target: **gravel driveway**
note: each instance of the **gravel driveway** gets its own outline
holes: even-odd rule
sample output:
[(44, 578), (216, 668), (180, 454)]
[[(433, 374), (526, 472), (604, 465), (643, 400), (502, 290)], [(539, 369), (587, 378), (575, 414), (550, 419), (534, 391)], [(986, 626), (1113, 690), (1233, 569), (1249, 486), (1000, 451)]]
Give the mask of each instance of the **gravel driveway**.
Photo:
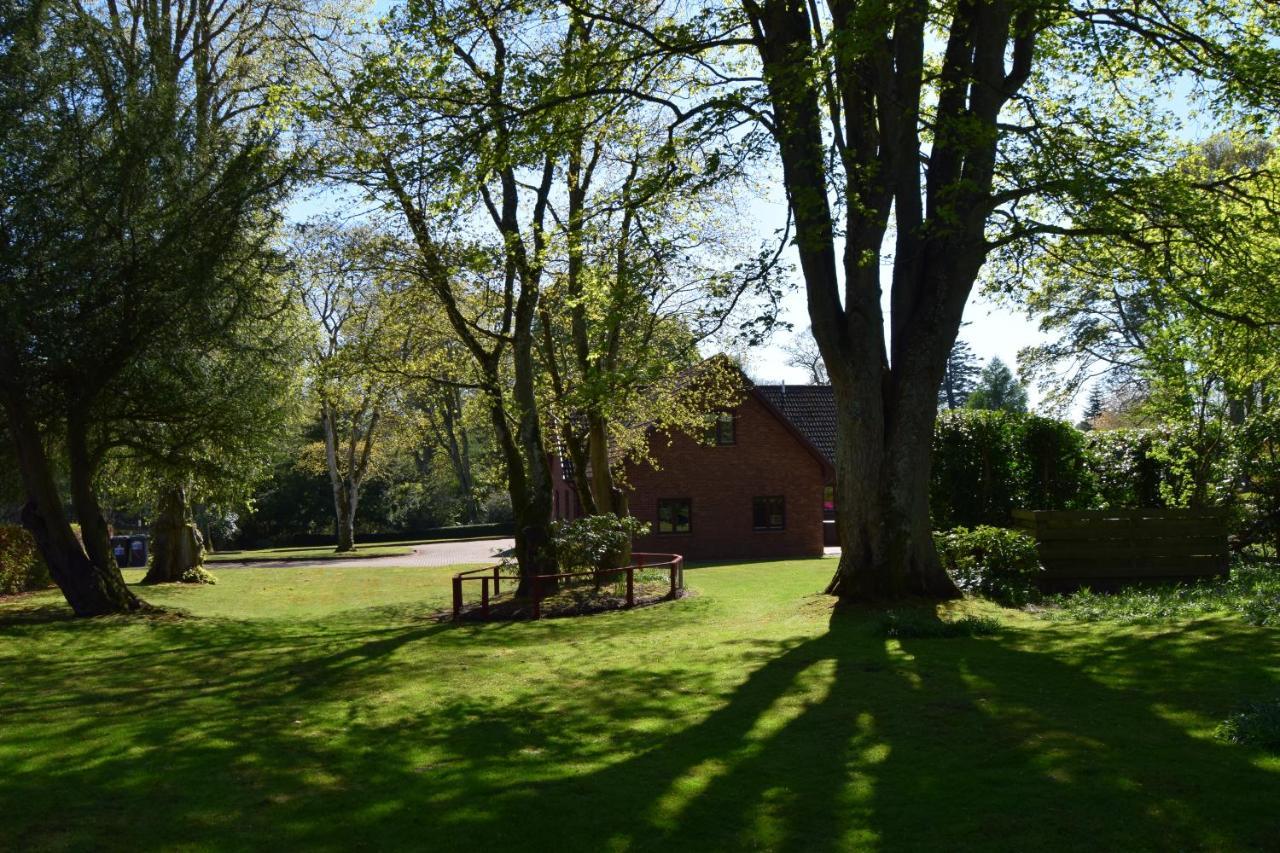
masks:
[(443, 566), (467, 563), (496, 563), (501, 552), (514, 548), (514, 538), (498, 538), (492, 539), (430, 543), (414, 546), (411, 555), (352, 559), (348, 560), (331, 559), (323, 560), (265, 560), (209, 563), (212, 569), (251, 567), (376, 567), (380, 566), (419, 567)]

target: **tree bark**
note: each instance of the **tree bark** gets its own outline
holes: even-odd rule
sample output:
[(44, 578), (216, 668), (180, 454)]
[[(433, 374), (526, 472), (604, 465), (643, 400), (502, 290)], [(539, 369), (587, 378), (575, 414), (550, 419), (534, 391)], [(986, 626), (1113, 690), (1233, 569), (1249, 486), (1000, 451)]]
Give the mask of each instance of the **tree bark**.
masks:
[[(985, 4), (958, 6), (939, 103), (939, 120), (966, 127), (976, 120), (992, 125), (991, 137), (956, 132), (933, 142), (927, 185), (928, 210), (923, 209), (919, 120), (926, 4), (904, 2), (886, 26), (892, 37), (867, 34), (864, 45), (821, 56), (813, 47), (818, 27), (804, 4), (781, 0), (743, 0), (762, 60), (814, 334), (828, 370), (837, 406), (836, 496), (842, 556), (828, 592), (865, 601), (917, 595), (946, 599), (960, 594), (938, 561), (930, 530), (928, 498), (931, 441), (944, 365), (960, 326), (964, 305), (985, 255), (984, 223), (992, 170), (999, 104), (1017, 88), (1017, 75), (1005, 77), (1001, 63), (1012, 7), (1000, 7), (980, 34), (968, 17), (989, 15)], [(823, 116), (828, 114), (845, 184), (843, 277), (837, 267), (834, 216), (830, 201)], [(896, 243), (891, 296), (891, 354), (886, 346), (879, 259), (891, 215), (895, 217)], [(837, 39), (866, 23), (846, 3), (828, 3)], [(1014, 48), (1015, 66), (1027, 60), (1027, 43)], [(981, 63), (980, 80), (971, 81), (974, 63)]]
[(4, 405), (27, 499), (21, 515), (23, 525), (31, 532), (54, 581), (77, 616), (84, 617), (135, 612), (150, 608), (128, 589), (113, 558), (100, 564), (91, 561), (73, 531), (65, 513), (39, 431), (23, 402), (6, 393)]
[(352, 418), (351, 434), (348, 438), (347, 467), (345, 473), (339, 466), (337, 452), (338, 437), (337, 417), (331, 406), (325, 403), (321, 410), (325, 439), (326, 457), (335, 509), (336, 554), (355, 551), (354, 532), (354, 521), (358, 507), (360, 486), (368, 466), (373, 441), (379, 418), (378, 411), (374, 411), (363, 437), (358, 434), (359, 424), (364, 413), (364, 408)]
[(72, 506), (80, 526), (81, 538), (85, 552), (92, 563), (107, 568), (116, 569), (110, 538), (111, 533), (98, 501), (93, 483), (97, 467), (88, 446), (87, 429), (84, 420), (74, 411), (67, 419), (66, 441), (68, 454)]
[(151, 529), (151, 560), (144, 583), (199, 582), (202, 578), (201, 570), (203, 563), (203, 538), (195, 523), (185, 487), (176, 485), (163, 490), (158, 502), (157, 515)]

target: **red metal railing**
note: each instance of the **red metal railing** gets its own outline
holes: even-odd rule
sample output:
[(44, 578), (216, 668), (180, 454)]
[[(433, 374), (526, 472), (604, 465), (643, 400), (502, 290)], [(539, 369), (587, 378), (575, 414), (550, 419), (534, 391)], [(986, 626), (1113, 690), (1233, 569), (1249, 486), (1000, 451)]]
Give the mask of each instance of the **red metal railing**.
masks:
[[(670, 580), (670, 593), (672, 597), (684, 587), (683, 556), (675, 554), (632, 553), (633, 563), (627, 566), (608, 569), (538, 575), (532, 578), (531, 601), (533, 619), (541, 619), (542, 582), (588, 577), (595, 579), (622, 574), (626, 575), (626, 607), (633, 607), (635, 602), (634, 589), (635, 571), (667, 569)], [(517, 583), (521, 580), (519, 574), (503, 574), (502, 570), (510, 567), (503, 565), (495, 565), (456, 573), (452, 580), (453, 604), (453, 619), (460, 619), (464, 608), (463, 583), (478, 582), (481, 588), (480, 609), (482, 618), (488, 618), (491, 596), (490, 587), (492, 583), (492, 597), (500, 593), (502, 580)]]

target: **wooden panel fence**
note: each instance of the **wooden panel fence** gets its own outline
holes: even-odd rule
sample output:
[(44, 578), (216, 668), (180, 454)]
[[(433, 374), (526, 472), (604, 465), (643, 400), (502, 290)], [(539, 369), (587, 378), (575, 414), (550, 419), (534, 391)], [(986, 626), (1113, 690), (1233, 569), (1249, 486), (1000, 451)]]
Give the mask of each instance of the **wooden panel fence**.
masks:
[(1120, 510), (1056, 511), (1014, 510), (1015, 525), (1034, 537), (1045, 573), (1041, 585), (1055, 590), (1084, 585), (1103, 587), (1138, 581), (1185, 580), (1226, 575), (1229, 565), (1226, 510), (1217, 509), (1128, 509)]

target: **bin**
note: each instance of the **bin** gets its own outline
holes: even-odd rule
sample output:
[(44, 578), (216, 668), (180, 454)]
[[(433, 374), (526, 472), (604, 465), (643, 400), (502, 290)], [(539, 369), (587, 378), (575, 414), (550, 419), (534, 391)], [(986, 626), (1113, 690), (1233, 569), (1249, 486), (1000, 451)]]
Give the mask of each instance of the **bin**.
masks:
[(142, 567), (147, 564), (148, 554), (148, 538), (143, 535), (129, 537), (130, 565), (134, 567)]

